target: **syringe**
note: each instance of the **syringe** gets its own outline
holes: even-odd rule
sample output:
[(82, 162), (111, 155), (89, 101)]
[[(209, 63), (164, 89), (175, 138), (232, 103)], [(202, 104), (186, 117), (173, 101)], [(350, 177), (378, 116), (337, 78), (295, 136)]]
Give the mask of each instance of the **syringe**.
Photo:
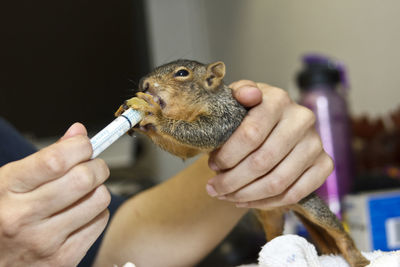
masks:
[(143, 118), (142, 113), (136, 110), (130, 108), (127, 110), (108, 125), (102, 130), (90, 139), (93, 149), (92, 159), (96, 157), (118, 139), (139, 122)]

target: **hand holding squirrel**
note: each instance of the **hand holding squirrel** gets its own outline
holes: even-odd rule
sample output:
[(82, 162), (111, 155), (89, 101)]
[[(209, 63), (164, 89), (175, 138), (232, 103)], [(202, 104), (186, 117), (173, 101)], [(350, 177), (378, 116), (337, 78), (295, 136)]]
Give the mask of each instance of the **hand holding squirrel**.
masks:
[(242, 123), (227, 142), (219, 149), (211, 153), (209, 166), (219, 174), (208, 182), (215, 191), (214, 196), (234, 202), (243, 207), (266, 209), (296, 203), (320, 186), (333, 169), (332, 161), (323, 149), (321, 141), (314, 127), (315, 116), (310, 110), (294, 102), (284, 90), (262, 83), (256, 83), (247, 79), (232, 83), (229, 87), (232, 88), (234, 97), (242, 104), (251, 109)]

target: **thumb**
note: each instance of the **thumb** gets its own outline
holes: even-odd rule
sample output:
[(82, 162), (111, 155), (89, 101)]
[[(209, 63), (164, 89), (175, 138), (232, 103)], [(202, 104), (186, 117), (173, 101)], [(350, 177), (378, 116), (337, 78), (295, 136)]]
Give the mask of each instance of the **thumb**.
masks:
[(244, 106), (249, 108), (258, 105), (262, 100), (262, 93), (255, 82), (248, 80), (240, 80), (229, 85), (229, 87), (233, 89), (232, 91), (233, 95), (238, 102)]
[(60, 139), (61, 140), (59, 141), (64, 140), (77, 135), (87, 135), (87, 131), (84, 125), (80, 123), (74, 123), (73, 125), (69, 127), (69, 128), (65, 133)]

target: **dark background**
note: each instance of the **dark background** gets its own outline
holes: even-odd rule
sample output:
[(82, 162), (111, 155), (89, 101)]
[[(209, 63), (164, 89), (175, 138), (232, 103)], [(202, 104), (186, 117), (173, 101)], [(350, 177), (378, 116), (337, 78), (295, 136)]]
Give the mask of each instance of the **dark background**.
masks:
[(42, 0), (38, 1), (19, 0), (15, 1), (1, 1), (0, 6), (0, 115), (10, 121), (19, 130), (36, 138), (59, 136), (74, 122), (79, 121), (85, 124), (90, 132), (96, 132), (112, 120), (114, 112), (125, 98), (132, 97), (132, 91), (140, 77), (149, 71), (149, 62), (146, 33), (145, 15), (143, 1), (67, 0), (58, 1)]

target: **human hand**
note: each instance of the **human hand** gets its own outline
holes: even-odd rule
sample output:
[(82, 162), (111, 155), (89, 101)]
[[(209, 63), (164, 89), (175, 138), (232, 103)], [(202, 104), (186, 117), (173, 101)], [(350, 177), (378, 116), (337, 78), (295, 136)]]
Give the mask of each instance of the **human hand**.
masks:
[(333, 162), (324, 150), (319, 136), (314, 128), (315, 116), (310, 110), (293, 102), (284, 90), (261, 83), (257, 83), (246, 80), (242, 80), (229, 85), (233, 90), (234, 97), (243, 105), (251, 109), (240, 126), (222, 147), (210, 154), (209, 167), (217, 172), (216, 176), (209, 180), (206, 189), (211, 196), (224, 200), (235, 202), (237, 207), (267, 209), (296, 203), (300, 200), (319, 187), (333, 170)]
[(92, 148), (83, 125), (75, 123), (58, 142), (31, 155), (21, 160), (10, 163), (0, 168), (0, 266), (76, 266), (80, 261), (105, 227), (109, 216), (107, 208), (110, 201), (110, 195), (103, 183), (109, 175), (109, 171), (104, 161), (100, 159), (89, 160), (92, 153)]

